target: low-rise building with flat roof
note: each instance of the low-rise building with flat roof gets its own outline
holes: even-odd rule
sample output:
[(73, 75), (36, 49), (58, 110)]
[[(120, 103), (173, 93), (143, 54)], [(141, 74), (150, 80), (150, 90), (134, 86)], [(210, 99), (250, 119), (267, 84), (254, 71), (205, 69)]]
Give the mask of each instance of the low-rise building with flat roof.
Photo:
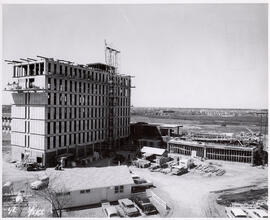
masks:
[(219, 160), (232, 161), (236, 162), (251, 163), (253, 164), (254, 160), (254, 152), (258, 150), (258, 148), (254, 146), (244, 146), (226, 145), (222, 144), (204, 143), (193, 141), (188, 141), (177, 139), (173, 139), (168, 142), (167, 148), (169, 153), (175, 153), (185, 155), (194, 155), (194, 152), (196, 156), (210, 159)]

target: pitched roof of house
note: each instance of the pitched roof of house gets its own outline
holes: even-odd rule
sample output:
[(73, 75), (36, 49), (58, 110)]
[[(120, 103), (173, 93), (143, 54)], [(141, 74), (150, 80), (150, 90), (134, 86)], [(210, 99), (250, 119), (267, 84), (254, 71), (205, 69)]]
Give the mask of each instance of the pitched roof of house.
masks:
[(85, 168), (73, 168), (67, 169), (66, 167), (64, 171), (53, 171), (52, 176), (57, 178), (50, 179), (50, 183), (56, 190), (63, 191), (73, 191), (78, 190), (98, 188), (107, 187), (111, 187), (115, 186), (133, 184), (134, 182), (132, 178), (128, 166), (111, 166), (109, 167), (105, 167), (99, 168), (95, 167)]
[(141, 152), (146, 154), (149, 155), (163, 155), (166, 150), (167, 149), (157, 148), (144, 146), (141, 150)]

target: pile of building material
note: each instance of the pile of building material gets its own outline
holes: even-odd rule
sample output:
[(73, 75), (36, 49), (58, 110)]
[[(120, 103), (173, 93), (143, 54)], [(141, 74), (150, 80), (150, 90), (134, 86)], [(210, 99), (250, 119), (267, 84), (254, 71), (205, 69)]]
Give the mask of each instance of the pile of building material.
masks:
[(201, 164), (196, 167), (195, 166), (195, 171), (196, 171), (201, 174), (209, 176), (215, 175), (216, 176), (220, 176), (224, 175), (226, 171), (223, 169), (215, 167), (217, 166), (211, 165), (205, 165)]

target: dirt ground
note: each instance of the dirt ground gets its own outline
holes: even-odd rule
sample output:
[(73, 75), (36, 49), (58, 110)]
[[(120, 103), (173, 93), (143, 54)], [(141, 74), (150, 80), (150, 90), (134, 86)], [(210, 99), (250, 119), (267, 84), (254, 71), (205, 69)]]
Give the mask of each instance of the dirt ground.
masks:
[(143, 169), (132, 167), (131, 170), (138, 175), (152, 181), (156, 187), (156, 188), (152, 190), (171, 206), (172, 210), (170, 217), (226, 217), (224, 207), (219, 205), (215, 201), (218, 196), (210, 192), (213, 191), (237, 187), (241, 187), (249, 185), (255, 185), (258, 187), (267, 187), (267, 174), (268, 168), (262, 169), (245, 164), (218, 162), (218, 163), (222, 164), (222, 169), (226, 169), (226, 173), (222, 176), (214, 176), (208, 177), (197, 174), (190, 173), (180, 176), (172, 176), (156, 172), (151, 172), (147, 169)]
[[(138, 175), (153, 182), (156, 187), (153, 190), (159, 197), (166, 201), (171, 209), (168, 217), (226, 217), (223, 206), (218, 205), (215, 201), (218, 195), (210, 192), (214, 191), (238, 187), (253, 185), (257, 186), (257, 188), (264, 187), (268, 187), (268, 183), (267, 178), (268, 168), (262, 169), (258, 167), (253, 167), (248, 164), (243, 164), (230, 162), (216, 161), (210, 161), (219, 164), (221, 168), (226, 170), (226, 173), (222, 176), (210, 176), (212, 177), (203, 176), (195, 172), (190, 172), (181, 176), (173, 176), (164, 174), (157, 172), (151, 172), (147, 169), (143, 169), (134, 167), (130, 167), (131, 170)], [(38, 175), (46, 174), (50, 176), (50, 172), (55, 170), (52, 168), (46, 169), (46, 171), (32, 172), (23, 171), (16, 168), (14, 164), (8, 162), (8, 150), (4, 150), (3, 154), (2, 169), (3, 169), (2, 182), (10, 181), (14, 182), (15, 192), (25, 188), (25, 183), (34, 181)], [(96, 162), (95, 166), (108, 166), (108, 159), (103, 161)]]

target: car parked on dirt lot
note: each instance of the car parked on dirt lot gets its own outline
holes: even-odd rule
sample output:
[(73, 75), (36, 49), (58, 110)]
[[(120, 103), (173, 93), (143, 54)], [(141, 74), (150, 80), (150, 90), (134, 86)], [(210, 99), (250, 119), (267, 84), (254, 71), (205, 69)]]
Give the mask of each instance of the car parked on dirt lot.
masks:
[(246, 213), (240, 208), (237, 207), (236, 209), (235, 207), (233, 208), (226, 207), (225, 210), (226, 213), (229, 218), (246, 218), (248, 217)]
[(268, 215), (266, 211), (258, 209), (246, 209), (248, 208), (242, 210), (249, 216), (247, 217), (254, 218), (268, 218)]
[(120, 206), (123, 210), (125, 214), (129, 217), (133, 217), (141, 215), (140, 214), (139, 210), (135, 207), (134, 203), (129, 199), (121, 199), (119, 200), (118, 201)]
[(120, 217), (119, 213), (115, 206), (110, 206), (103, 209), (103, 210), (106, 216), (106, 217), (111, 218), (120, 218)]
[(45, 170), (45, 167), (40, 165), (37, 163), (28, 163), (24, 166), (26, 166), (26, 170), (29, 171), (36, 171)]
[(145, 179), (139, 178), (141, 179), (133, 179), (133, 180), (136, 185), (139, 185), (143, 187), (148, 188), (153, 187), (153, 182), (150, 181)]
[(156, 208), (150, 201), (148, 198), (143, 198), (135, 197), (134, 200), (135, 204), (147, 215), (151, 215), (158, 214), (158, 212)]
[(187, 173), (188, 173), (188, 169), (183, 167), (179, 168), (173, 168), (172, 170), (172, 174), (175, 175), (181, 175)]
[(45, 176), (43, 176), (38, 179), (40, 180), (37, 180), (31, 183), (30, 187), (32, 188), (30, 189), (37, 190), (43, 189), (47, 187), (49, 183), (49, 177)]
[(156, 169), (161, 168), (159, 164), (155, 164), (151, 166), (150, 165), (149, 170), (152, 172), (154, 172)]

